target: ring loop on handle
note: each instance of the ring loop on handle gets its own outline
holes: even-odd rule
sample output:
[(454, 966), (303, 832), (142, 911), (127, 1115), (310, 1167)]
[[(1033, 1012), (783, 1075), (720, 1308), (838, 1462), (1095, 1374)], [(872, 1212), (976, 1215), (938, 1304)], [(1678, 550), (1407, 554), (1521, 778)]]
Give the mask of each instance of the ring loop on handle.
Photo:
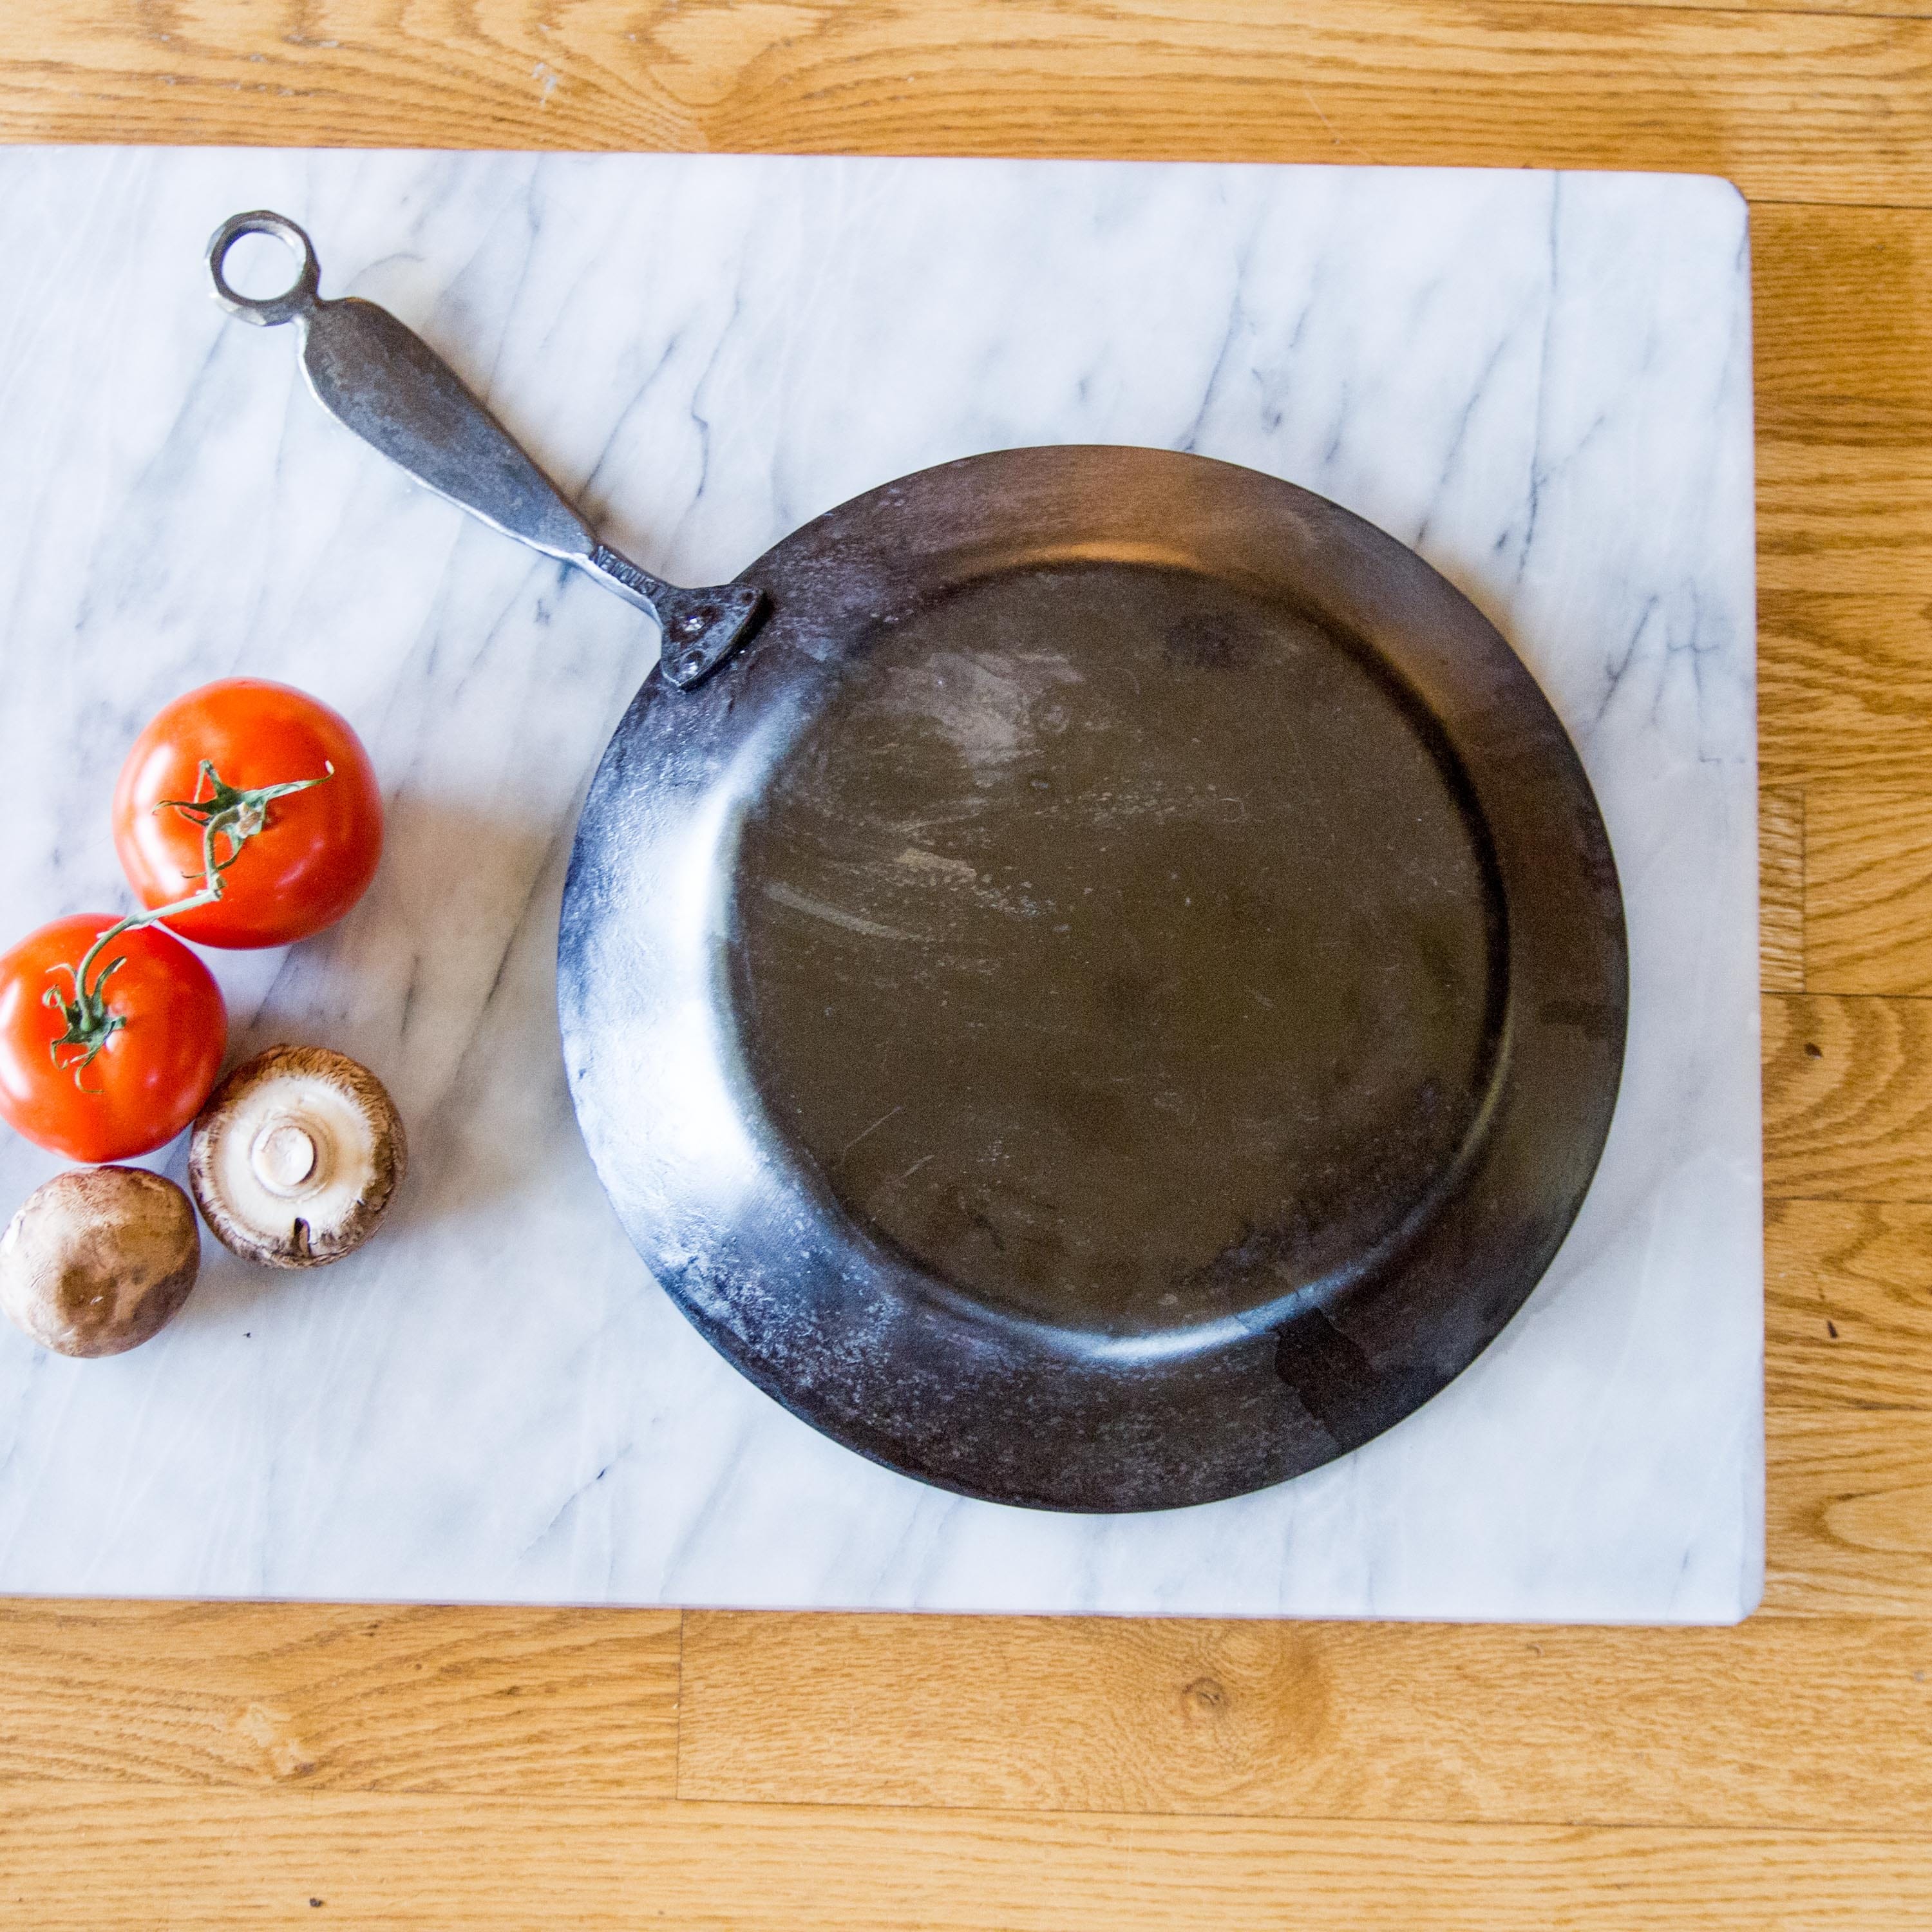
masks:
[[(260, 210), (236, 214), (224, 222), (211, 238), (207, 258), (216, 298), (228, 311), (256, 326), (270, 326), (286, 322), (314, 307), (319, 283), (319, 268), (314, 247), (305, 232), (293, 221), (273, 211)], [(232, 290), (223, 271), (227, 254), (237, 239), (250, 234), (271, 235), (298, 254), (301, 264), (294, 284), (279, 296), (262, 299), (248, 298)]]

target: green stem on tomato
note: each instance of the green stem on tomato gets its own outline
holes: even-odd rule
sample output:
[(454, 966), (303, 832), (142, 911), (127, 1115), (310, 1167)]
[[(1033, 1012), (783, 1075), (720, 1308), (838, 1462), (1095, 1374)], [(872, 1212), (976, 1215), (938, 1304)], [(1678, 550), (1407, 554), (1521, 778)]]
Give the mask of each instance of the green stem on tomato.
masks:
[[(195, 797), (188, 800), (160, 800), (154, 810), (172, 808), (203, 827), (203, 870), (198, 876), (212, 882), (236, 860), (247, 840), (264, 828), (268, 805), (277, 798), (316, 786), (333, 776), (333, 764), (326, 760), (323, 776), (252, 789), (231, 787), (220, 778), (211, 760), (203, 759), (199, 765)], [(218, 836), (228, 840), (228, 855), (218, 862), (214, 856), (214, 842)], [(203, 801), (198, 795), (204, 781), (211, 787), (211, 797)]]
[[(201, 824), (202, 868), (183, 876), (205, 880), (200, 890), (176, 902), (126, 916), (102, 931), (74, 967), (62, 962), (49, 972), (68, 971), (74, 981), (73, 998), (64, 998), (57, 986), (46, 989), (43, 1003), (60, 1013), (66, 1023), (66, 1031), (50, 1043), (50, 1058), (56, 1067), (72, 1067), (76, 1080), (127, 1021), (107, 1005), (104, 988), (126, 956), (111, 959), (90, 978), (95, 962), (104, 948), (122, 934), (219, 902), (224, 893), (225, 872), (232, 866), (247, 842), (266, 826), (268, 806), (274, 800), (320, 784), (333, 775), (333, 765), (326, 762), (322, 776), (250, 789), (231, 787), (220, 778), (212, 762), (203, 759), (198, 770), (196, 793), (205, 781), (212, 788), (208, 800), (160, 800), (154, 810), (172, 809)], [(227, 841), (226, 856), (217, 857), (218, 838)], [(63, 1048), (78, 1048), (77, 1054), (62, 1060)]]

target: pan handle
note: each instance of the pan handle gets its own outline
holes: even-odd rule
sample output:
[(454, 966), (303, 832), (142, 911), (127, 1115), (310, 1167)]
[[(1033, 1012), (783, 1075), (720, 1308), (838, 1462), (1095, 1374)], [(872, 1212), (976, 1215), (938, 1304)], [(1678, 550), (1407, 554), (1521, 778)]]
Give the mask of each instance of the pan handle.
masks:
[[(504, 428), (428, 345), (386, 309), (359, 298), (324, 300), (319, 296), (320, 268), (310, 239), (293, 220), (262, 209), (232, 216), (211, 238), (207, 258), (216, 299), (231, 313), (260, 327), (294, 322), (302, 338), (302, 368), (314, 394), (328, 412), (416, 479), (497, 530), (581, 570), (658, 622), (662, 633), (660, 665), (664, 680), (681, 691), (694, 687), (725, 660), (746, 636), (764, 600), (758, 590), (737, 584), (692, 590), (664, 583), (603, 543)], [(268, 235), (285, 243), (299, 258), (295, 281), (278, 296), (248, 298), (234, 290), (224, 273), (228, 253), (247, 235)]]

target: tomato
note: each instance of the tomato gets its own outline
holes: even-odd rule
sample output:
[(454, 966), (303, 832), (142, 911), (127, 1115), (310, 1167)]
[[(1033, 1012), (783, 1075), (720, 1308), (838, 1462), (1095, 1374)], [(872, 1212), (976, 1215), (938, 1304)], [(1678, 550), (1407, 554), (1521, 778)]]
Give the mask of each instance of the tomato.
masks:
[[(264, 680), (233, 678), (209, 684), (172, 701), (149, 722), (128, 754), (113, 800), (114, 838), (124, 871), (143, 905), (152, 910), (194, 894), (205, 883), (204, 810), (199, 816), (176, 808), (182, 801), (208, 808), (230, 803), (226, 825), (218, 819), (214, 850), (223, 888), (218, 900), (168, 917), (170, 928), (196, 943), (231, 949), (282, 944), (310, 935), (342, 918), (362, 896), (376, 871), (383, 835), (381, 796), (371, 762), (352, 727), (334, 710), (294, 688)], [(260, 797), (286, 785), (286, 794)]]
[(84, 1046), (56, 1046), (70, 1019), (44, 1000), (50, 988), (65, 1003), (74, 998), (74, 972), (98, 937), (118, 922), (112, 914), (80, 914), (41, 927), (0, 957), (0, 1116), (37, 1144), (80, 1162), (108, 1162), (152, 1151), (172, 1138), (197, 1114), (214, 1084), (226, 1046), (226, 1016), (221, 994), (207, 967), (177, 939), (158, 926), (132, 928), (109, 941), (88, 976), (107, 1016), (118, 1022), (83, 1066)]

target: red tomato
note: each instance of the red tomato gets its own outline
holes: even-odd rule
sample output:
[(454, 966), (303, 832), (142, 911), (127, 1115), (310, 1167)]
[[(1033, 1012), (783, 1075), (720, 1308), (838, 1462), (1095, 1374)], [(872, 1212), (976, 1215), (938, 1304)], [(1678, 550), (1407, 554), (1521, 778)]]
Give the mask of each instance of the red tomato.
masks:
[[(44, 1000), (50, 987), (66, 1002), (74, 994), (73, 971), (98, 936), (117, 922), (112, 914), (77, 914), (40, 928), (0, 958), (0, 1115), (32, 1141), (77, 1161), (100, 1163), (146, 1154), (166, 1143), (195, 1117), (212, 1088), (226, 1046), (226, 1016), (221, 994), (207, 967), (179, 941), (158, 926), (132, 929), (108, 943), (88, 976), (109, 1013), (121, 1021), (88, 1065), (78, 1066), (82, 1047), (52, 1048), (68, 1028), (67, 1018)], [(100, 964), (120, 960), (101, 982)]]
[(204, 883), (203, 823), (167, 802), (220, 802), (207, 772), (236, 794), (314, 779), (321, 782), (256, 804), (252, 832), (244, 805), (232, 814), (244, 836), (237, 850), (224, 836), (216, 838), (217, 861), (234, 860), (223, 872), (220, 901), (169, 917), (170, 927), (196, 943), (224, 948), (260, 947), (288, 943), (318, 932), (346, 915), (369, 885), (380, 857), (383, 824), (380, 793), (368, 756), (350, 725), (335, 711), (292, 688), (266, 680), (238, 678), (212, 682), (173, 701), (151, 720), (129, 752), (118, 780), (113, 803), (114, 839), (124, 871), (142, 904), (151, 910), (194, 894)]

